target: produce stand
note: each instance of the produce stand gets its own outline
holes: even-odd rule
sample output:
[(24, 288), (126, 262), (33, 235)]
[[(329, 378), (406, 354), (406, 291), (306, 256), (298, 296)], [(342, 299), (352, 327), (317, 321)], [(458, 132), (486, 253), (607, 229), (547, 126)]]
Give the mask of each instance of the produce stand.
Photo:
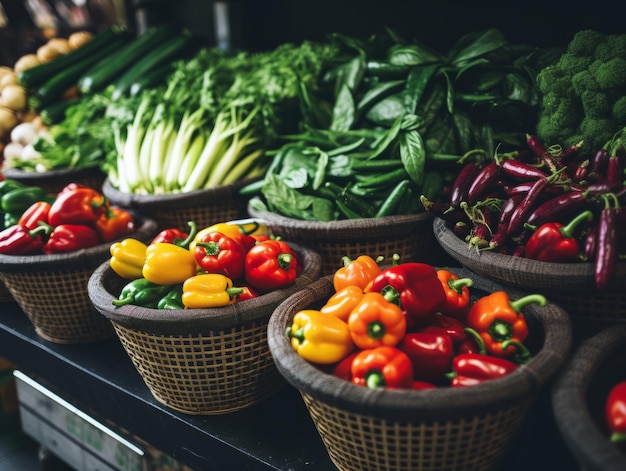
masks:
[[(20, 371), (41, 382), (74, 405), (103, 422), (130, 433), (181, 463), (197, 470), (303, 470), (330, 471), (336, 469), (330, 460), (297, 391), (287, 385), (266, 401), (235, 413), (213, 416), (197, 416), (182, 414), (169, 410), (154, 399), (134, 368), (117, 339), (94, 344), (76, 345), (53, 344), (38, 337), (27, 318), (13, 302), (2, 303), (2, 318), (0, 322), (0, 355), (16, 363)], [(522, 432), (517, 443), (505, 458), (501, 470), (526, 470), (575, 469), (575, 462), (563, 444), (554, 423), (547, 393), (544, 392)]]

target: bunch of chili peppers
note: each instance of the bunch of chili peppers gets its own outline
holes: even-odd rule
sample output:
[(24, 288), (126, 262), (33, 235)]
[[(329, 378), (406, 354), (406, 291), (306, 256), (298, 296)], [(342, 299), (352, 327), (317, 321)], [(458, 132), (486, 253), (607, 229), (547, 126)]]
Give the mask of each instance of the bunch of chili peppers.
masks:
[(273, 238), (268, 234), (265, 226), (255, 221), (234, 221), (215, 224), (199, 230), (194, 222), (190, 220), (188, 233), (176, 228), (163, 229), (147, 244), (132, 238), (128, 238), (110, 245), (110, 266), (120, 277), (130, 280), (112, 303), (116, 306), (131, 304), (154, 309), (186, 309), (219, 307), (250, 299), (294, 283), (302, 268), (296, 252), (287, 242)]
[(130, 212), (110, 204), (100, 191), (87, 186), (75, 183), (68, 183), (57, 195), (49, 195), (40, 187), (25, 185), (13, 180), (3, 180), (0, 184), (0, 205), (4, 214), (5, 227), (0, 233), (0, 254), (11, 255), (29, 255), (66, 253), (92, 247), (124, 237), (134, 231), (135, 227), (134, 217)]
[(535, 293), (513, 301), (505, 291), (497, 291), (473, 300), (469, 289), (473, 285), (471, 278), (460, 278), (449, 270), (415, 262), (398, 263), (382, 269), (375, 260), (365, 254), (354, 259), (344, 258), (344, 266), (338, 269), (333, 276), (335, 291), (319, 309), (306, 309), (296, 312), (286, 333), (295, 352), (324, 370), (353, 383), (373, 388), (418, 389), (444, 387), (463, 387), (502, 377), (512, 372), (531, 359), (531, 353), (524, 344), (529, 332), (522, 309), (532, 302), (544, 306), (547, 299)]
[(593, 155), (582, 155), (579, 143), (564, 149), (558, 146), (546, 147), (536, 136), (528, 135), (526, 147), (517, 151), (496, 155), (492, 160), (480, 162), (472, 161), (465, 163), (448, 191), (449, 201), (444, 198), (437, 202), (421, 198), (426, 210), (445, 220), (451, 229), (470, 246), (480, 251), (487, 250), (549, 262), (592, 262), (595, 266), (595, 281), (597, 289), (605, 290), (613, 278), (618, 260), (626, 257), (626, 128)]

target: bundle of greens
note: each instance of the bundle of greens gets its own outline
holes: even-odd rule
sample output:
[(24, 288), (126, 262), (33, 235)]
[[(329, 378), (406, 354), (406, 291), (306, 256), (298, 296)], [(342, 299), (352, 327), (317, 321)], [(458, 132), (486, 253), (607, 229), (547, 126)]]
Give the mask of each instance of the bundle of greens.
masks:
[(246, 186), (241, 191), (252, 197), (250, 203), (256, 210), (267, 210), (296, 218), (324, 221), (423, 212), (419, 199), (422, 194), (433, 200), (439, 198), (449, 177), (458, 173), (461, 164), (471, 158), (492, 159), (496, 149), (520, 148), (528, 131), (534, 128), (539, 107), (539, 97), (536, 85), (536, 72), (556, 59), (560, 52), (509, 43), (498, 29), (490, 29), (462, 36), (446, 55), (415, 41), (405, 41), (391, 31), (363, 40), (337, 35), (330, 37), (338, 52), (333, 66), (323, 79), (333, 87), (333, 105), (325, 116), (320, 112), (327, 109), (305, 93), (303, 132), (289, 137), (290, 142), (274, 153), (274, 159), (262, 181)]

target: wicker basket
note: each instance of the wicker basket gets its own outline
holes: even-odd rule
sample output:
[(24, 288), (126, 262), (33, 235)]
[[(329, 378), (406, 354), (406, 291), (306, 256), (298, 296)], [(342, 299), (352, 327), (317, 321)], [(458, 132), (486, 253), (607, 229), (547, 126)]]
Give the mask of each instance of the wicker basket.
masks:
[(95, 271), (89, 282), (89, 294), (96, 308), (110, 321), (133, 364), (156, 400), (174, 410), (193, 415), (216, 415), (240, 410), (268, 397), (284, 386), (284, 382), (276, 370), (267, 345), (267, 323), (274, 308), (288, 296), (308, 285), (319, 277), (320, 256), (309, 249), (289, 243), (296, 251), (304, 268), (294, 284), (250, 300), (242, 301), (226, 307), (207, 309), (161, 310), (128, 305), (116, 308), (111, 304), (127, 281), (122, 279), (105, 262)]
[[(564, 362), (571, 347), (571, 326), (566, 313), (559, 307), (549, 303), (546, 307), (528, 306), (524, 311), (531, 331), (527, 343), (534, 355), (530, 362), (504, 378), (465, 388), (442, 387), (432, 390), (404, 390), (374, 389), (358, 386), (322, 371), (298, 355), (285, 334), (296, 312), (302, 309), (319, 308), (334, 292), (331, 275), (321, 278), (309, 287), (291, 296), (274, 311), (268, 326), (268, 343), (279, 371), (292, 386), (299, 390), (332, 461), (339, 470), (379, 471), (410, 470), (434, 471), (449, 470), (492, 470), (517, 436), (542, 387)], [(462, 269), (451, 269), (460, 276), (473, 276), (473, 295), (492, 292), (501, 286)], [(513, 299), (521, 296), (517, 291), (507, 290)]]
[(626, 324), (620, 324), (608, 328), (585, 340), (575, 351), (558, 376), (552, 388), (552, 406), (557, 426), (567, 446), (584, 471), (622, 471), (626, 469), (626, 450), (609, 441), (609, 432), (604, 419), (604, 406), (611, 387), (620, 381), (626, 380)]
[(217, 223), (247, 218), (247, 199), (239, 195), (239, 189), (252, 181), (250, 180), (243, 180), (239, 182), (210, 189), (175, 194), (161, 195), (145, 195), (126, 193), (115, 188), (107, 178), (103, 185), (103, 193), (112, 204), (129, 209), (133, 209), (147, 216), (156, 220), (160, 228), (177, 228), (184, 231), (189, 230), (188, 221), (195, 221), (199, 230)]
[(62, 190), (68, 183), (78, 183), (96, 189), (100, 191), (105, 180), (106, 174), (98, 167), (87, 167), (85, 168), (78, 168), (54, 170), (43, 172), (26, 171), (18, 169), (7, 168), (2, 171), (5, 178), (15, 180), (30, 186), (38, 186), (44, 189), (51, 194), (55, 194)]
[[(91, 303), (88, 293), (88, 281), (94, 270), (102, 263), (110, 258), (110, 248), (112, 241), (93, 247), (63, 254), (49, 254), (20, 256), (0, 255), (0, 279), (8, 289), (12, 297), (29, 319), (39, 336), (54, 343), (67, 344), (96, 342), (115, 336), (110, 324), (105, 321)], [(156, 221), (136, 215), (137, 228), (130, 236), (146, 242), (156, 233)]]
[(475, 248), (471, 248), (452, 231), (442, 219), (436, 218), (433, 224), (436, 239), (446, 252), (462, 265), (474, 272), (503, 283), (527, 291), (535, 291), (544, 294), (549, 300), (562, 306), (571, 317), (575, 335), (582, 338), (590, 336), (611, 325), (626, 322), (626, 263), (618, 263), (614, 279), (606, 291), (595, 290), (594, 263), (557, 263), (543, 262), (486, 251), (477, 252)]
[(327, 222), (300, 220), (286, 217), (273, 212), (259, 211), (248, 206), (248, 214), (253, 217), (265, 221), (273, 234), (287, 240), (292, 240), (316, 251), (322, 256), (322, 276), (332, 274), (343, 265), (342, 257), (347, 256), (353, 258), (365, 254), (373, 257), (382, 256), (389, 261), (394, 254), (400, 255), (402, 262), (411, 260), (434, 264), (443, 264), (441, 257), (443, 253), (434, 239), (432, 231), (432, 218), (428, 213), (333, 221)]

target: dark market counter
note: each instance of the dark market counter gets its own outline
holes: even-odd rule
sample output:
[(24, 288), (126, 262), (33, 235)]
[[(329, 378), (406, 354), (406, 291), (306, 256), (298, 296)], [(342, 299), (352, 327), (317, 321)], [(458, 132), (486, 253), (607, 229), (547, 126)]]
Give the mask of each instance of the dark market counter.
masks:
[[(147, 443), (179, 462), (199, 471), (256, 470), (335, 470), (298, 392), (287, 385), (267, 400), (238, 412), (212, 416), (197, 416), (178, 413), (167, 408), (156, 401), (135, 369), (117, 338), (95, 344), (77, 345), (64, 345), (48, 342), (37, 335), (28, 319), (15, 303), (3, 303), (0, 307), (0, 355), (16, 364), (19, 370), (37, 380), (103, 424), (112, 424)], [(502, 470), (574, 470), (578, 467), (561, 441), (552, 419), (548, 394), (544, 394), (539, 400), (519, 438), (502, 463)]]

